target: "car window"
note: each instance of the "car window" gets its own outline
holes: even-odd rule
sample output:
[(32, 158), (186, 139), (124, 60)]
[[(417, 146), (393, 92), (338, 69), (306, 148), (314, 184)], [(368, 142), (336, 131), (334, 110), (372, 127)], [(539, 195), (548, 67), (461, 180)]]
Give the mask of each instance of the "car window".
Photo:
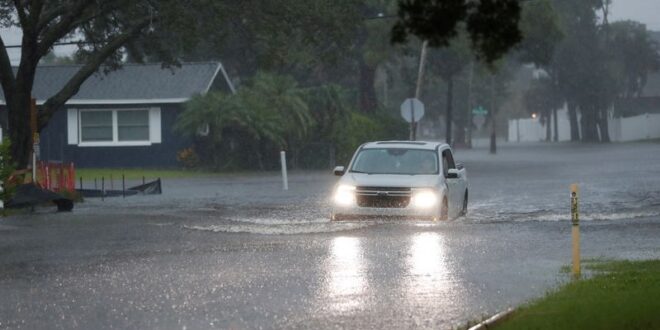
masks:
[(437, 153), (433, 150), (394, 148), (361, 149), (360, 150), (351, 168), (351, 172), (357, 172), (373, 174), (405, 174), (412, 175), (437, 174), (439, 170)]
[(443, 173), (445, 177), (447, 177), (449, 168), (450, 169), (455, 169), (455, 163), (451, 152), (448, 148), (442, 152), (443, 169)]

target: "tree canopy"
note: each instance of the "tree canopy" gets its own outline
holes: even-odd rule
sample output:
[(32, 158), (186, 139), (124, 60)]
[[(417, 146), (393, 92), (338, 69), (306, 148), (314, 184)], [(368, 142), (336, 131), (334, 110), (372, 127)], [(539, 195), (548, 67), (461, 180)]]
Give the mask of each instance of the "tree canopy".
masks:
[(398, 21), (392, 30), (392, 41), (396, 43), (406, 42), (409, 33), (427, 41), (431, 47), (439, 47), (448, 46), (451, 40), (458, 35), (459, 24), (464, 23), (476, 55), (491, 64), (505, 54), (523, 38), (518, 25), (521, 13), (521, 7), (518, 0), (483, 0), (479, 1), (459, 0), (401, 0), (399, 4)]
[(4, 41), (0, 37), (0, 81), (7, 106), (13, 157), (22, 168), (27, 164), (33, 137), (30, 130), (30, 102), (37, 66), (42, 58), (48, 55), (56, 44), (62, 42), (75, 42), (78, 47), (77, 56), (83, 64), (80, 68), (58, 92), (48, 98), (39, 109), (38, 128), (45, 127), (55, 112), (62, 108), (66, 101), (77, 93), (83, 82), (98, 70), (109, 71), (119, 67), (124, 56), (129, 55), (135, 62), (147, 59), (156, 59), (170, 65), (176, 64), (179, 55), (193, 48), (205, 30), (205, 25), (215, 21), (202, 18), (221, 17), (216, 2), (209, 0), (177, 1), (124, 0), (88, 1), (87, 0), (17, 1), (1, 0), (0, 5), (0, 26), (5, 27), (16, 26), (22, 30), (21, 57), (17, 70), (13, 70)]

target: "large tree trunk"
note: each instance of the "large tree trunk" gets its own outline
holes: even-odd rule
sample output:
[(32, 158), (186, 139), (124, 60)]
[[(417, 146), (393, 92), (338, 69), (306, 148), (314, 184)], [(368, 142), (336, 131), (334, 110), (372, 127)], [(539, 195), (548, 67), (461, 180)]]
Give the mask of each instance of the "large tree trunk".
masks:
[(557, 110), (555, 107), (552, 111), (553, 115), (554, 127), (554, 142), (558, 142), (558, 125)]
[(31, 96), (26, 92), (14, 94), (12, 101), (7, 104), (8, 112), (8, 125), (9, 135), (11, 142), (11, 156), (18, 169), (22, 169), (27, 168), (31, 158), (32, 138), (30, 123), (30, 104)]
[(599, 112), (598, 125), (600, 132), (600, 141), (604, 143), (608, 143), (611, 142), (609, 134), (608, 116), (607, 109), (608, 108), (602, 108)]
[(546, 134), (546, 142), (550, 142), (551, 140), (551, 114), (553, 114), (549, 110), (545, 112), (545, 116)]
[(452, 146), (452, 129), (453, 95), (453, 77), (449, 76), (447, 80), (447, 89), (446, 112), (446, 143)]
[(374, 81), (376, 72), (375, 68), (369, 66), (364, 60), (360, 60), (359, 67), (360, 72), (359, 89), (359, 95), (360, 97), (359, 102), (360, 110), (364, 113), (372, 113), (376, 110), (377, 106), (377, 102), (376, 93), (374, 85)]
[(494, 76), (491, 76), (491, 90), (490, 101), (491, 105), (490, 116), (491, 123), (490, 146), (490, 153), (495, 155), (497, 151), (496, 140), (496, 112), (495, 89), (495, 83)]
[(465, 126), (464, 119), (462, 120), (458, 120), (456, 121), (455, 134), (454, 145), (457, 147), (465, 147), (467, 146), (466, 139), (466, 132)]
[(33, 87), (34, 79), (39, 58), (36, 54), (36, 43), (24, 34), (23, 41), (21, 59), (16, 75), (16, 83), (14, 93), (7, 102), (9, 134), (11, 141), (11, 151), (12, 157), (18, 169), (26, 169), (30, 163), (31, 157), (33, 138), (31, 130), (30, 110), (32, 97), (31, 92)]
[(497, 150), (496, 141), (496, 126), (494, 117), (493, 115), (493, 119), (491, 125), (490, 145), (490, 153), (492, 154), (496, 154)]
[(577, 117), (577, 111), (575, 103), (569, 102), (567, 103), (569, 117), (570, 127), (571, 141), (579, 141), (580, 139), (580, 134)]
[(585, 142), (597, 142), (599, 141), (597, 129), (597, 123), (596, 112), (594, 106), (591, 105), (587, 106), (581, 106), (580, 109), (581, 113), (582, 141)]

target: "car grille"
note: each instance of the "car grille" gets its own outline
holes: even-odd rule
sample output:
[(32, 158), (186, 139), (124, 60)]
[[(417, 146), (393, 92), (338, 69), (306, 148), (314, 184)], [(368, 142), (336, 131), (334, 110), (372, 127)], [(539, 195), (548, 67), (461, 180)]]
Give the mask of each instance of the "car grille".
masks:
[(411, 188), (403, 187), (383, 187), (361, 186), (356, 187), (356, 197), (358, 206), (362, 207), (381, 208), (404, 208), (408, 206), (411, 196)]

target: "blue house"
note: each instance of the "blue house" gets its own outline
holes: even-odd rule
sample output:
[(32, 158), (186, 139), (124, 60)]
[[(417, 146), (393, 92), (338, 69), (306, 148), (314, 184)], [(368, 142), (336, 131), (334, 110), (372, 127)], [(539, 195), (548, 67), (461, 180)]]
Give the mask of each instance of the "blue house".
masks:
[[(72, 161), (78, 167), (173, 167), (177, 165), (176, 152), (190, 146), (191, 142), (172, 131), (177, 117), (184, 109), (184, 103), (197, 94), (204, 94), (211, 90), (218, 90), (234, 93), (234, 88), (221, 63), (217, 62), (184, 63), (180, 68), (162, 68), (160, 64), (126, 64), (121, 69), (106, 74), (94, 74), (82, 85), (79, 92), (66, 103), (65, 107), (56, 113), (41, 134), (41, 160)], [(33, 93), (39, 105), (56, 92), (81, 68), (75, 65), (44, 65), (37, 69)], [(0, 92), (0, 109), (6, 119), (4, 96)]]

